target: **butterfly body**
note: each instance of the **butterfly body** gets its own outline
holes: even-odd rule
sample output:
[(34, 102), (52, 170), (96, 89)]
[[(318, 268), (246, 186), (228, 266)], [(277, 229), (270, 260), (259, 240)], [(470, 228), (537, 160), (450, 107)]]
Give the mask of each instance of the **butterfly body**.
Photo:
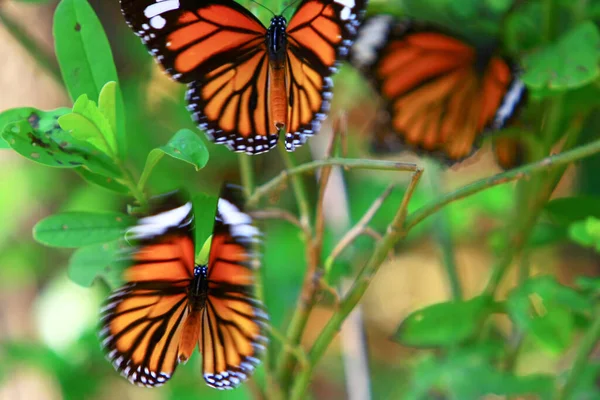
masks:
[(200, 311), (205, 308), (206, 304), (207, 296), (209, 290), (208, 267), (206, 266), (196, 266), (194, 269), (194, 278), (193, 278), (188, 291), (188, 301), (190, 309), (194, 311)]
[(248, 10), (233, 0), (121, 0), (121, 8), (127, 22), (168, 74), (177, 81), (188, 84), (186, 99), (193, 119), (213, 142), (225, 145), (233, 151), (254, 154), (266, 152), (277, 144), (280, 131), (285, 127), (285, 150), (292, 151), (305, 142), (307, 137), (316, 134), (320, 128), (320, 123), (326, 116), (332, 95), (332, 75), (352, 44), (366, 7), (366, 0), (302, 0), (289, 22), (282, 16), (274, 16), (267, 28)]

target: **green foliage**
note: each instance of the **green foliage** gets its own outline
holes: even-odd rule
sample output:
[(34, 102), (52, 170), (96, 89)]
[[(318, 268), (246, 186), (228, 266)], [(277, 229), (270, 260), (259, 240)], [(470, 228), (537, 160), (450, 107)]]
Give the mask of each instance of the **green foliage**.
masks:
[(34, 227), (33, 232), (34, 238), (41, 243), (51, 246), (62, 247), (78, 247), (93, 244), (108, 242), (119, 238), (123, 236), (125, 229), (133, 225), (135, 221), (132, 217), (119, 213), (68, 212), (49, 216), (41, 221)]
[[(0, 277), (1, 290), (30, 285), (42, 287), (65, 267), (71, 281), (88, 289), (100, 281), (112, 289), (120, 285), (124, 257), (130, 249), (122, 239), (123, 233), (136, 219), (128, 214), (98, 210), (132, 210), (144, 212), (151, 194), (183, 185), (194, 193), (197, 259), (205, 263), (213, 225), (217, 189), (224, 179), (237, 179), (236, 156), (221, 146), (210, 144), (195, 130), (184, 106), (183, 87), (173, 90), (152, 75), (157, 69), (135, 36), (111, 20), (105, 22), (113, 48), (96, 13), (86, 0), (61, 0), (56, 9), (53, 28), (56, 55), (66, 90), (74, 102), (72, 109), (41, 110), (26, 106), (0, 112), (0, 149), (10, 149), (29, 160), (19, 171), (4, 164), (0, 211), (4, 226), (0, 234)], [(569, 240), (600, 253), (600, 197), (580, 192), (547, 202), (542, 190), (561, 167), (549, 166), (542, 174), (527, 172), (521, 184), (490, 187), (453, 202), (442, 211), (444, 227), (433, 217), (415, 226), (396, 250), (403, 257), (422, 244), (444, 254), (439, 258), (449, 277), (454, 263), (462, 268), (462, 258), (454, 255), (457, 245), (477, 246), (494, 260), (488, 265), (472, 265), (502, 276), (520, 255), (520, 280), (505, 299), (496, 294), (497, 281), (466, 301), (458, 297), (414, 311), (401, 322), (393, 339), (416, 350), (398, 360), (384, 359), (385, 365), (370, 365), (373, 382), (390, 386), (402, 380), (395, 398), (416, 399), (430, 398), (473, 399), (488, 395), (554, 398), (570, 377), (566, 374), (549, 375), (524, 373), (513, 365), (541, 350), (555, 358), (579, 349), (579, 339), (597, 317), (600, 283), (598, 277), (579, 277), (571, 288), (551, 276), (529, 277), (528, 262), (541, 248), (553, 250), (553, 257), (560, 258), (557, 248)], [(373, 1), (368, 13), (387, 12), (432, 22), (484, 49), (496, 49), (522, 66), (522, 78), (532, 95), (510, 137), (525, 140), (533, 162), (559, 149), (564, 151), (596, 139), (600, 101), (600, 6), (597, 2), (481, 0)], [(94, 326), (63, 353), (40, 343), (2, 342), (0, 379), (22, 364), (33, 367), (56, 379), (64, 398), (102, 397), (102, 390), (118, 378), (100, 352)], [(303, 306), (298, 299), (311, 253), (302, 231), (285, 221), (260, 221), (264, 231), (263, 288), (273, 327), (284, 334), (292, 313)], [(344, 173), (351, 225), (357, 222), (398, 173)], [(255, 394), (247, 384), (231, 393), (218, 393), (201, 385), (201, 357), (195, 356), (158, 395), (170, 399), (217, 397), (252, 398)], [(351, 280), (382, 242), (376, 234), (359, 239), (335, 261), (326, 283), (337, 284), (340, 276)], [(367, 101), (362, 97), (366, 84), (346, 66), (336, 81), (336, 101), (346, 110), (360, 109)], [(372, 231), (384, 235), (405, 194), (406, 180), (401, 182), (368, 224)], [(452, 191), (442, 175), (433, 190), (419, 185), (408, 207), (409, 216), (430, 206)], [(573, 398), (599, 398), (596, 379), (600, 366), (590, 363), (577, 378)], [(253, 158), (258, 186), (282, 170), (276, 152)], [(296, 213), (292, 190), (287, 187), (269, 194), (278, 207)], [(18, 227), (39, 217), (49, 215), (34, 226), (33, 239), (49, 247), (76, 248), (67, 260), (64, 249), (43, 249)], [(321, 261), (325, 260), (339, 237), (326, 223)], [(291, 349), (273, 338), (269, 347), (273, 359)], [(245, 4), (266, 23), (271, 17), (268, 11), (247, 0)], [(350, 136), (350, 157), (364, 157), (365, 150)], [(311, 206), (316, 195), (313, 176), (304, 178)], [(278, 0), (260, 2), (278, 14), (287, 5)], [(255, 387), (271, 396), (263, 381), (272, 381), (275, 376), (260, 376)], [(495, 317), (500, 314), (510, 321), (510, 332), (499, 328)], [(335, 367), (326, 376), (327, 385), (340, 385)], [(598, 187), (597, 168), (587, 169), (591, 187)], [(587, 123), (588, 138), (577, 138), (579, 125)], [(307, 160), (308, 145), (297, 151), (297, 159)], [(21, 211), (32, 198), (36, 213)], [(369, 275), (354, 283), (353, 290), (373, 278)], [(291, 374), (294, 380), (306, 371), (300, 367)], [(24, 3), (51, 3), (43, 0), (19, 0)], [(118, 76), (112, 49), (121, 68)], [(329, 322), (341, 314), (336, 307)], [(274, 372), (271, 365), (258, 373)], [(377, 380), (385, 369), (386, 381)], [(387, 392), (378, 386), (373, 393)]]
[(467, 301), (455, 301), (436, 304), (414, 312), (406, 318), (398, 328), (395, 339), (404, 345), (418, 347), (427, 347), (450, 346), (461, 343), (475, 335), (481, 327), (486, 318), (494, 311), (494, 305), (492, 299), (487, 296), (478, 296)]
[(521, 78), (531, 89), (548, 89), (552, 91), (563, 91), (583, 86), (597, 79), (600, 74), (600, 33), (597, 26), (590, 21), (580, 24), (559, 38), (556, 43), (548, 46), (530, 55), (523, 60), (526, 71)]
[(431, 398), (436, 393), (442, 393), (447, 395), (449, 399), (477, 399), (489, 395), (503, 396), (534, 395), (540, 399), (551, 399), (554, 391), (554, 384), (551, 376), (538, 375), (528, 376), (517, 376), (500, 370), (493, 366), (493, 360), (502, 354), (502, 348), (496, 343), (488, 343), (484, 345), (474, 345), (469, 348), (462, 348), (449, 350), (446, 356), (441, 358), (429, 356), (422, 359), (415, 368), (413, 382), (404, 399), (416, 399)]
[(575, 329), (575, 313), (591, 312), (591, 304), (589, 300), (571, 288), (561, 285), (551, 276), (540, 276), (528, 280), (511, 292), (507, 300), (506, 308), (511, 318), (518, 327), (531, 335), (540, 346), (549, 351), (556, 353), (563, 351), (570, 345)]
[(591, 247), (600, 253), (600, 218), (589, 217), (583, 221), (574, 222), (569, 228), (569, 237), (575, 242), (585, 247)]

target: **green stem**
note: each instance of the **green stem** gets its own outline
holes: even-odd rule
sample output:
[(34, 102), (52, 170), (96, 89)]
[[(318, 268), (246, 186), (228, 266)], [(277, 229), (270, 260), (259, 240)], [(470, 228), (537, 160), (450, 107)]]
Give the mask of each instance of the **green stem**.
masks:
[[(443, 210), (435, 216), (435, 223), (434, 236), (441, 251), (442, 260), (450, 286), (452, 297), (455, 300), (460, 300), (462, 297), (462, 290), (459, 276), (457, 271), (456, 260), (453, 243), (450, 223), (448, 213)], [(441, 197), (441, 192), (442, 184), (440, 167), (437, 164), (431, 163), (427, 165), (426, 169), (430, 179), (430, 183), (432, 198), (437, 199)]]
[(251, 196), (254, 190), (255, 185), (254, 172), (251, 156), (242, 153), (238, 156), (240, 171), (240, 175), (242, 184), (246, 193), (247, 198)]
[(0, 4), (0, 24), (4, 25), (7, 31), (28, 51), (29, 55), (35, 59), (36, 63), (49, 73), (50, 76), (57, 82), (62, 85), (63, 81), (57, 62), (49, 56), (29, 34), (8, 14), (3, 11)]
[[(280, 153), (285, 165), (285, 169), (279, 176), (285, 176), (290, 175), (293, 189), (300, 213), (300, 222), (305, 227), (310, 227), (310, 207), (306, 187), (301, 177), (296, 176), (297, 173), (290, 172), (302, 167), (296, 167), (295, 159), (292, 153), (285, 150), (284, 146), (278, 146)], [(254, 204), (262, 196), (259, 192), (262, 188), (270, 183), (269, 181), (267, 184), (257, 188), (253, 196), (248, 201), (249, 204)], [(279, 183), (276, 183), (273, 188), (277, 187)]]
[(581, 343), (577, 351), (573, 365), (570, 371), (565, 384), (563, 388), (556, 397), (556, 400), (566, 400), (571, 399), (574, 390), (588, 362), (589, 357), (596, 345), (600, 340), (600, 308), (599, 306), (594, 314), (592, 325), (582, 338)]
[(555, 155), (549, 156), (536, 162), (528, 164), (522, 167), (504, 172), (488, 178), (485, 178), (465, 186), (425, 205), (415, 211), (408, 216), (406, 229), (409, 230), (441, 209), (453, 202), (470, 196), (483, 190), (496, 186), (528, 177), (536, 172), (546, 170), (554, 166), (565, 165), (577, 160), (591, 156), (600, 152), (600, 139), (572, 150)]
[(353, 168), (375, 170), (402, 171), (413, 172), (416, 168), (415, 164), (384, 160), (347, 159), (343, 158), (330, 158), (328, 159), (318, 160), (303, 164), (297, 167), (292, 167), (282, 172), (268, 182), (256, 188), (255, 192), (248, 200), (248, 204), (253, 206), (257, 205), (259, 200), (277, 188), (286, 180), (295, 175), (313, 171), (324, 166), (333, 165), (343, 166), (348, 169)]
[(418, 167), (406, 192), (402, 202), (385, 235), (377, 245), (371, 257), (358, 274), (352, 286), (345, 297), (340, 303), (339, 307), (323, 329), (313, 345), (309, 354), (310, 365), (297, 375), (293, 386), (290, 399), (295, 400), (305, 399), (305, 394), (312, 374), (312, 370), (323, 354), (331, 341), (340, 329), (342, 324), (363, 296), (378, 268), (386, 258), (389, 251), (396, 243), (406, 235), (404, 228), (408, 204), (421, 177), (423, 170)]

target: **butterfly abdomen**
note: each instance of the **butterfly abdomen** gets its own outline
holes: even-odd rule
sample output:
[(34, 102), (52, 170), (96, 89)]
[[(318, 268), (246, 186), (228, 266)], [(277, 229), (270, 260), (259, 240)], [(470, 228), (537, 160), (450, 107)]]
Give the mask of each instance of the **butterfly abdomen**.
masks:
[(267, 31), (266, 40), (266, 44), (269, 58), (270, 78), (269, 85), (271, 86), (270, 105), (274, 123), (276, 128), (280, 129), (287, 125), (287, 109), (288, 107), (286, 85), (285, 69), (287, 49), (286, 26), (286, 21), (284, 17), (280, 16), (274, 16)]

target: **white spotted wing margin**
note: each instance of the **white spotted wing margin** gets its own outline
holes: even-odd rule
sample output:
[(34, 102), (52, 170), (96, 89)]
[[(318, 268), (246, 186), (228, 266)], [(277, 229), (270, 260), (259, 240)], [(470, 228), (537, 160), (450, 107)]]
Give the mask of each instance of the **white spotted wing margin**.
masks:
[[(203, 330), (199, 344), (203, 354), (204, 378), (208, 385), (218, 389), (232, 389), (246, 380), (260, 363), (260, 358), (268, 342), (266, 331), (268, 327), (268, 316), (263, 305), (256, 297), (256, 274), (260, 264), (258, 248), (260, 241), (260, 232), (253, 224), (252, 218), (243, 209), (244, 199), (241, 188), (225, 183), (220, 195), (216, 217), (208, 271), (209, 291), (207, 306), (203, 314)], [(241, 248), (246, 256), (243, 260), (236, 256)], [(235, 363), (223, 363), (218, 360), (236, 360)]]

